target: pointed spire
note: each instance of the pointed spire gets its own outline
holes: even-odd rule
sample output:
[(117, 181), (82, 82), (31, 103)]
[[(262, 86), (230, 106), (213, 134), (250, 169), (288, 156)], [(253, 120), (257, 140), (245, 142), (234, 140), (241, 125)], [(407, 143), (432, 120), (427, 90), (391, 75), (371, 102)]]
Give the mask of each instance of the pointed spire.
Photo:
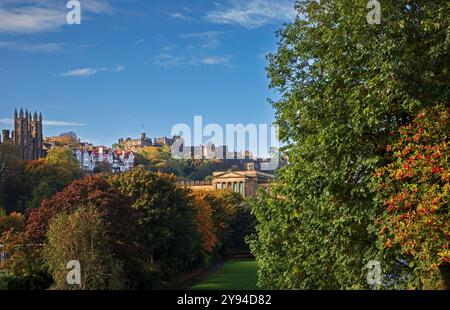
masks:
[(21, 108), (20, 111), (20, 118), (24, 117), (23, 116), (23, 108)]
[(39, 121), (42, 125), (42, 115), (40, 111), (39, 116)]
[(33, 121), (36, 122), (37, 122), (38, 118), (37, 116), (37, 112), (35, 110), (33, 117)]
[(16, 107), (14, 114), (14, 119), (17, 119), (18, 115), (17, 109)]
[(28, 111), (26, 108), (25, 114), (25, 118), (28, 119)]

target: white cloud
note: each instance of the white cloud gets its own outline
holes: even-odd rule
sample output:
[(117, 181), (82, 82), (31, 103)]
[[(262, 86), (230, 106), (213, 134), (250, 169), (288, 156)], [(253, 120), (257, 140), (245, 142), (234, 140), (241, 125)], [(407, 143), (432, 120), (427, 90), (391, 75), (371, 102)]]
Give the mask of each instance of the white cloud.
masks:
[[(86, 126), (88, 125), (83, 123), (77, 122), (66, 121), (50, 120), (43, 120), (43, 125), (46, 126), (58, 126), (77, 127), (81, 127)], [(9, 119), (5, 118), (4, 119), (0, 119), (0, 123), (6, 125), (13, 125), (14, 123), (13, 119)]]
[(227, 55), (223, 56), (212, 55), (201, 57), (194, 56), (189, 58), (184, 56), (179, 56), (166, 53), (165, 54), (161, 54), (155, 57), (155, 64), (162, 67), (170, 67), (184, 65), (229, 65), (231, 59), (231, 55)]
[(116, 72), (120, 72), (125, 70), (127, 68), (123, 65), (118, 65), (114, 68), (112, 68), (108, 70), (108, 69), (105, 71)]
[[(66, 6), (67, 1), (55, 0), (3, 0), (0, 4), (0, 33), (31, 33), (57, 30), (67, 24), (66, 17), (68, 11)], [(106, 14), (112, 14), (113, 10), (107, 0), (83, 0), (81, 5), (82, 11), (82, 20), (85, 13)]]
[(163, 53), (155, 57), (155, 64), (162, 67), (167, 67), (176, 66), (181, 64), (184, 63), (185, 59), (185, 57), (183, 56), (175, 56), (167, 53)]
[(179, 12), (175, 12), (175, 13), (170, 14), (170, 17), (174, 19), (177, 19), (186, 20), (186, 21), (191, 19), (190, 17), (183, 14)]
[(108, 67), (96, 68), (86, 67), (88, 68), (81, 68), (73, 70), (70, 70), (61, 74), (60, 75), (60, 76), (65, 77), (89, 77), (101, 72), (115, 72), (115, 73), (123, 71), (127, 68), (126, 67), (122, 65), (117, 65), (117, 66), (109, 68)]
[(201, 41), (202, 42), (200, 46), (201, 48), (214, 49), (220, 46), (221, 42), (218, 38), (224, 32), (216, 31), (205, 31), (207, 32), (191, 33), (181, 34), (180, 37), (184, 39), (196, 39)]
[(63, 50), (66, 44), (62, 43), (29, 43), (14, 41), (0, 41), (0, 48), (4, 48), (16, 51), (20, 51), (32, 53), (39, 52), (55, 52)]
[(8, 9), (0, 8), (0, 32), (7, 32), (26, 33), (53, 30), (59, 28), (66, 22), (64, 11), (57, 10), (52, 8), (28, 7), (24, 7), (20, 8), (14, 8)]
[(189, 64), (196, 65), (202, 64), (205, 65), (226, 65), (230, 63), (231, 58), (230, 54), (226, 56), (208, 56), (199, 58), (197, 57), (191, 59), (189, 63)]
[(47, 120), (43, 120), (43, 125), (46, 126), (66, 126), (83, 127), (88, 125), (84, 123), (74, 122), (63, 121)]
[(215, 9), (207, 13), (204, 17), (205, 20), (212, 23), (223, 24), (234, 24), (249, 28), (255, 28), (274, 23), (293, 20), (296, 16), (296, 12), (294, 6), (294, 0), (229, 0), (227, 5), (223, 5), (217, 4)]
[(94, 68), (81, 68), (79, 69), (71, 70), (61, 74), (61, 76), (66, 77), (86, 77), (94, 75), (98, 72), (98, 69)]
[(108, 3), (113, 1), (103, 0), (80, 0), (81, 4), (82, 10), (86, 10), (88, 12), (99, 14), (113, 14), (114, 10), (112, 6)]

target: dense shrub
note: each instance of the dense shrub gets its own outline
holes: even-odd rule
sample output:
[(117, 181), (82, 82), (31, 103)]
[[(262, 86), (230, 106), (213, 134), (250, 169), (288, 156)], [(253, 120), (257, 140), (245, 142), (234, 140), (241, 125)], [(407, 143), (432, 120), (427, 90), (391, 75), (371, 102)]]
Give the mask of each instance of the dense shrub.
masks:
[(0, 290), (22, 290), (27, 289), (27, 287), (25, 281), (19, 277), (10, 273), (5, 272), (0, 270)]

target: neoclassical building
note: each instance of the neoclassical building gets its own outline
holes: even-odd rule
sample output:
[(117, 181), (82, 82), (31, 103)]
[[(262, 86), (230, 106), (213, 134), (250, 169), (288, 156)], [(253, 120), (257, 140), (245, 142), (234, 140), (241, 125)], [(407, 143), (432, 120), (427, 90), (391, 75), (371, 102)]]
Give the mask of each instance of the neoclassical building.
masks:
[(276, 177), (272, 174), (266, 173), (261, 171), (255, 170), (253, 164), (249, 164), (246, 171), (239, 171), (213, 172), (212, 182), (198, 181), (190, 181), (186, 182), (180, 181), (179, 186), (188, 187), (194, 190), (205, 190), (209, 191), (214, 190), (229, 190), (241, 194), (244, 198), (249, 197), (253, 197), (257, 192), (260, 187), (268, 191), (270, 182)]
[(220, 190), (228, 190), (239, 193), (245, 198), (254, 196), (257, 192), (259, 188), (263, 188), (268, 191), (270, 182), (274, 177), (273, 175), (263, 172), (255, 170), (250, 171), (238, 171), (218, 172), (214, 173), (213, 178), (212, 185), (213, 189)]

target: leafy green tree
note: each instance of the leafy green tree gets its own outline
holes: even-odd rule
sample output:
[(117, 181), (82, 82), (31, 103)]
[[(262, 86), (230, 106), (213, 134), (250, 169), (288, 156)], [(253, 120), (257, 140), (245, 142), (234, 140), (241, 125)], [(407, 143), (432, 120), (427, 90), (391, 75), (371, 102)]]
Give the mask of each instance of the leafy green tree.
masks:
[(21, 290), (26, 289), (26, 284), (24, 280), (17, 276), (13, 274), (0, 270), (0, 290)]
[(83, 174), (80, 168), (76, 166), (70, 161), (64, 160), (61, 158), (57, 160), (53, 154), (50, 160), (46, 160), (30, 161), (26, 163), (22, 178), (24, 187), (27, 192), (28, 207), (33, 208), (37, 208), (45, 198), (51, 198), (53, 194), (63, 190), (67, 186), (71, 184), (75, 180), (81, 178)]
[(256, 218), (252, 213), (252, 198), (248, 198), (248, 199), (239, 204), (235, 206), (236, 210), (236, 214), (232, 222), (230, 227), (231, 233), (230, 239), (227, 246), (231, 249), (238, 251), (244, 251), (248, 252), (249, 248), (246, 239), (250, 237), (256, 233), (255, 229), (257, 224)]
[(7, 213), (15, 211), (21, 212), (25, 211), (25, 204), (23, 199), (24, 191), (21, 176), (22, 176), (24, 164), (20, 156), (20, 152), (18, 148), (12, 144), (8, 143), (0, 144), (0, 205)]
[[(123, 267), (122, 262), (118, 260), (114, 256), (112, 247), (113, 243), (109, 234), (103, 218), (100, 212), (94, 208), (79, 208), (72, 214), (61, 213), (52, 220), (47, 233), (48, 241), (44, 248), (43, 253), (44, 260), (48, 265), (53, 276), (55, 289), (96, 290), (101, 290), (122, 289), (126, 287), (124, 282)], [(66, 279), (68, 271), (65, 265), (72, 260), (78, 260), (80, 264), (81, 280), (81, 285), (69, 285)]]
[(174, 174), (180, 177), (184, 176), (184, 172), (187, 164), (186, 161), (174, 159), (171, 155), (170, 149), (168, 146), (160, 147), (150, 146), (152, 147), (146, 147), (138, 151), (137, 155), (136, 153), (135, 165), (142, 165), (148, 170), (152, 172), (160, 172), (170, 174)]
[(268, 72), (272, 87), (280, 93), (280, 99), (273, 102), (281, 139), (285, 144), (284, 152), (289, 157), (289, 164), (280, 170), (270, 196), (261, 196), (254, 205), (254, 213), (260, 223), (257, 228), (258, 237), (252, 241), (251, 248), (257, 259), (259, 286), (268, 288), (302, 289), (333, 289), (368, 288), (364, 267), (369, 260), (378, 259), (383, 267), (392, 265), (392, 257), (381, 255), (376, 246), (377, 234), (369, 229), (378, 214), (378, 209), (370, 185), (370, 178), (375, 169), (383, 163), (390, 132), (409, 122), (421, 108), (445, 101), (450, 97), (449, 74), (450, 60), (448, 34), (449, 24), (448, 5), (445, 1), (431, 0), (401, 0), (382, 3), (382, 21), (380, 25), (367, 23), (367, 1), (363, 0), (306, 0), (297, 2), (298, 18), (280, 30), (278, 51), (268, 57)]
[(187, 271), (197, 264), (196, 260), (197, 254), (201, 247), (201, 238), (195, 222), (197, 213), (193, 207), (185, 189), (177, 187), (175, 176), (146, 171), (143, 167), (138, 167), (130, 171), (119, 175), (111, 175), (109, 181), (120, 193), (131, 198), (132, 206), (143, 214), (139, 223), (141, 234), (140, 242), (148, 249), (152, 264), (155, 264), (162, 273), (163, 279), (167, 280), (177, 272)]
[(49, 150), (49, 151), (45, 159), (47, 163), (52, 164), (57, 164), (66, 166), (69, 169), (74, 170), (79, 169), (80, 164), (79, 164), (71, 150), (66, 148), (60, 147), (54, 147)]
[[(40, 248), (37, 244), (28, 242), (24, 232), (19, 229), (9, 229), (0, 235), (0, 242), (3, 246), (2, 250), (6, 255), (7, 259), (5, 263), (2, 267), (2, 270), (17, 279), (19, 279), (22, 284), (22, 289), (38, 290), (44, 290), (49, 288), (52, 282), (51, 276), (48, 272), (48, 269), (42, 261), (40, 254)], [(24, 223), (20, 223), (21, 227)]]
[(12, 144), (8, 143), (4, 143), (0, 144), (0, 179), (2, 179), (7, 173), (9, 169), (13, 169), (20, 164), (20, 152), (18, 148)]
[(232, 230), (232, 225), (235, 221), (238, 207), (242, 202), (242, 197), (239, 193), (235, 193), (227, 190), (222, 190), (220, 191), (215, 191), (203, 192), (202, 199), (211, 205), (214, 228), (217, 239), (216, 251), (219, 255), (224, 253), (232, 247), (233, 242), (231, 242), (233, 229)]
[(230, 167), (222, 160), (201, 160), (197, 165), (194, 159), (191, 165), (191, 171), (187, 177), (191, 180), (206, 180), (212, 177), (213, 172), (220, 171), (225, 171)]

